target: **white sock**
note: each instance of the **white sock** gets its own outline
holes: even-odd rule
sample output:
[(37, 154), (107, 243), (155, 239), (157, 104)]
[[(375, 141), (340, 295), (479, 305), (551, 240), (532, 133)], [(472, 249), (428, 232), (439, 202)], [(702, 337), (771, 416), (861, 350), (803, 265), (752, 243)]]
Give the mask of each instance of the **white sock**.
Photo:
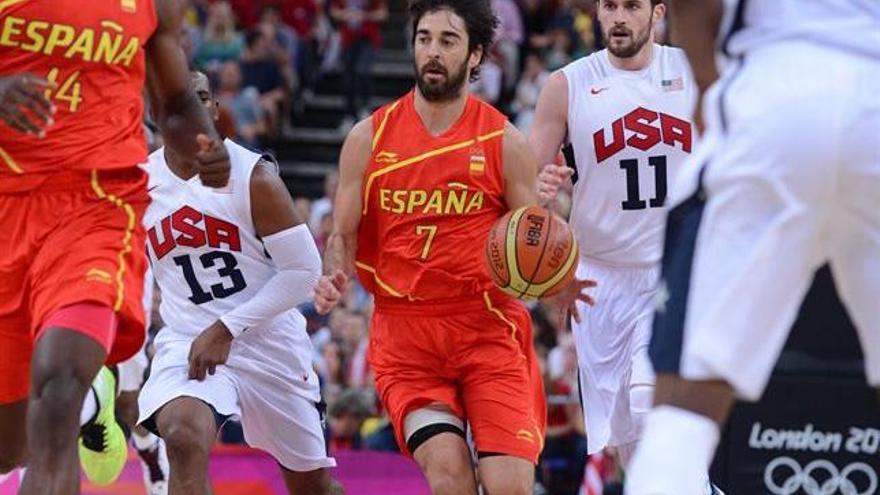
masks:
[(80, 426), (83, 426), (93, 419), (97, 415), (98, 407), (94, 390), (90, 387), (86, 394), (86, 396), (81, 410), (80, 421)]
[(137, 450), (149, 450), (158, 443), (159, 439), (156, 435), (148, 432), (146, 436), (142, 436), (136, 432), (132, 432), (132, 442)]
[(719, 440), (720, 433), (718, 425), (709, 418), (687, 410), (665, 405), (655, 408), (646, 418), (643, 435), (631, 464), (627, 478), (625, 492), (629, 495), (676, 495), (705, 493), (707, 473)]

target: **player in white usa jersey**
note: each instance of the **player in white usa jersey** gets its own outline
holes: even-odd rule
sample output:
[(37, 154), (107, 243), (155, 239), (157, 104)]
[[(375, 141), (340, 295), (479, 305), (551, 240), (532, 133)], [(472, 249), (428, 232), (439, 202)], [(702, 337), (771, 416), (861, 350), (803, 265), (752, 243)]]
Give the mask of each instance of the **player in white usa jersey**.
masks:
[[(139, 396), (140, 423), (165, 439), (171, 470), (168, 492), (172, 495), (210, 494), (207, 477), (208, 457), (218, 429), (214, 415), (241, 418), (245, 439), (251, 446), (264, 450), (278, 462), (290, 493), (325, 495), (342, 491), (330, 478), (327, 468), (335, 466), (335, 461), (327, 456), (320, 417), (318, 379), (311, 366), (312, 351), (303, 316), (294, 307), (309, 298), (320, 275), (320, 256), (308, 229), (297, 216), (291, 198), (274, 165), (252, 152), (226, 139), (231, 164), (229, 184), (220, 190), (204, 187), (189, 165), (163, 147), (150, 155), (148, 188), (152, 202), (143, 218), (148, 234), (147, 250), (156, 281), (161, 293), (160, 314), (165, 326), (157, 335), (151, 373)], [(216, 115), (217, 107), (204, 74), (193, 73), (193, 85), (202, 102)]]
[(589, 454), (595, 453), (610, 445), (617, 448), (623, 466), (628, 464), (640, 434), (642, 418), (650, 410), (654, 379), (647, 352), (666, 210), (664, 206), (668, 185), (694, 147), (696, 137), (690, 121), (696, 90), (685, 55), (680, 49), (653, 44), (654, 27), (665, 15), (665, 6), (657, 0), (599, 0), (598, 13), (607, 48), (572, 63), (552, 75), (540, 96), (529, 140), (544, 168), (539, 177), (539, 199), (545, 204), (554, 200), (560, 184), (571, 176), (573, 169), (552, 164), (565, 140), (572, 147), (577, 173), (570, 222), (582, 254), (577, 276), (598, 281), (591, 309), (581, 304), (572, 324), (576, 343)]
[[(880, 387), (880, 320), (877, 316), (880, 287), (880, 109), (877, 90), (880, 79), (880, 3), (875, 0), (671, 0), (673, 39), (686, 50), (703, 97), (706, 135), (687, 173), (673, 191), (661, 273), (667, 296), (655, 313), (650, 355), (658, 376), (654, 408), (650, 414), (626, 484), (628, 495), (677, 495), (693, 493), (712, 458), (735, 395), (749, 401), (760, 398), (817, 267), (829, 262), (840, 295), (856, 327), (863, 347), (868, 382)], [(840, 483), (840, 493), (876, 493), (876, 483), (847, 479)], [(784, 486), (786, 493), (800, 492), (801, 481)], [(725, 63), (719, 79), (716, 46)], [(827, 493), (833, 482), (811, 491)]]

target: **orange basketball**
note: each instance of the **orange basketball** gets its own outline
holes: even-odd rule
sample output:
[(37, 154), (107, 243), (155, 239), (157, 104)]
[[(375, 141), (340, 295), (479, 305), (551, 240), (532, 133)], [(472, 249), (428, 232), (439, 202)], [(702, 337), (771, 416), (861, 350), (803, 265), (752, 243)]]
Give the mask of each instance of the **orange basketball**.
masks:
[(557, 293), (571, 282), (577, 265), (578, 247), (572, 232), (564, 221), (546, 209), (536, 206), (529, 206), (513, 210), (501, 217), (492, 228), (486, 246), (486, 262), (488, 271), (497, 286), (515, 297), (526, 300), (532, 300)]

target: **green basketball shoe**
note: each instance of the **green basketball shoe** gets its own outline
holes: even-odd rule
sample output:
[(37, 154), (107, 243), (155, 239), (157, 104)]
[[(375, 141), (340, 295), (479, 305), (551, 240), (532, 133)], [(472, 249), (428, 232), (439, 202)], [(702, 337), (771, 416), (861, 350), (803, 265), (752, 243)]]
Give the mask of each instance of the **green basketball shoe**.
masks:
[(103, 486), (112, 484), (120, 475), (127, 459), (127, 442), (122, 429), (115, 417), (116, 378), (107, 367), (102, 367), (95, 379), (90, 390), (97, 400), (98, 413), (88, 423), (81, 427), (79, 442), (79, 455), (82, 468), (90, 482), (96, 485)]

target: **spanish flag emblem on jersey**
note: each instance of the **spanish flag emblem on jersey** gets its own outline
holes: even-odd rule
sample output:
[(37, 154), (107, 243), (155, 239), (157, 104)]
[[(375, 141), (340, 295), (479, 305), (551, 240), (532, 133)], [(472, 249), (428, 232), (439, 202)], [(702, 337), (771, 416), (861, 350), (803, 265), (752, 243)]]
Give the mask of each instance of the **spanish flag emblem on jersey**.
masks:
[(470, 156), (469, 170), (471, 174), (481, 174), (485, 173), (485, 167), (486, 159), (484, 155), (480, 152), (478, 153), (472, 153)]

